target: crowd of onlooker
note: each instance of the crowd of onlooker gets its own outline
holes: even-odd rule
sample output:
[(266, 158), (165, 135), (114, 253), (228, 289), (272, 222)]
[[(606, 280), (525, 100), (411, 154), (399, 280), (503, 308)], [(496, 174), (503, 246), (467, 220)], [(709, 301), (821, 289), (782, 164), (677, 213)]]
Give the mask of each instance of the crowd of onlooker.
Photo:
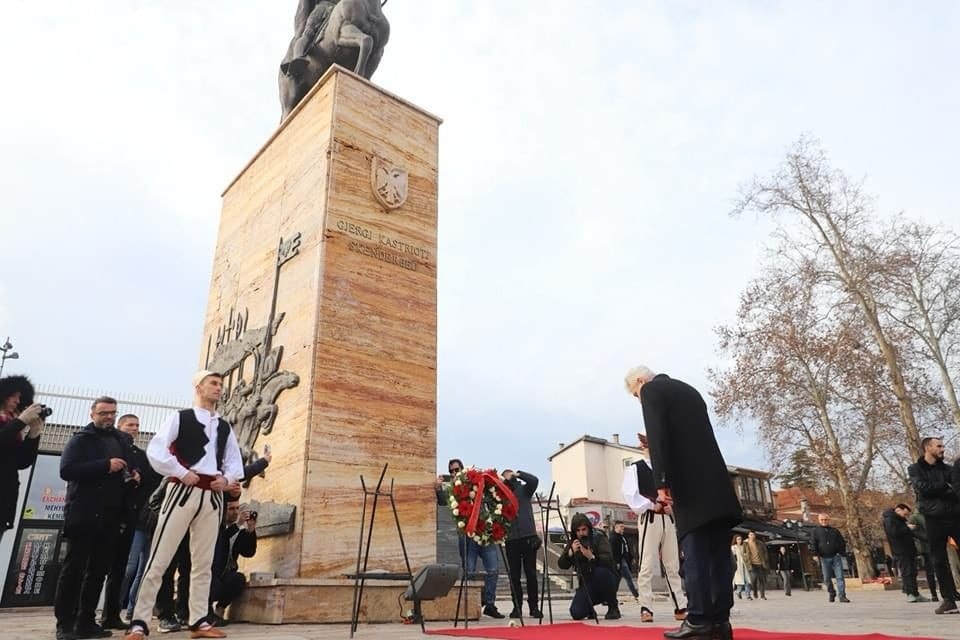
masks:
[[(146, 635), (150, 618), (156, 617), (160, 633), (189, 628), (191, 638), (224, 637), (225, 610), (243, 591), (247, 581), (238, 568), (238, 556), (253, 557), (257, 548), (257, 513), (240, 507), (241, 482), (262, 472), (270, 462), (269, 448), (258, 461), (244, 468), (233, 428), (214, 409), (222, 392), (222, 376), (205, 370), (194, 376), (195, 407), (174, 414), (152, 438), (146, 451), (135, 444), (141, 423), (135, 414), (118, 415), (118, 402), (106, 395), (93, 400), (89, 423), (69, 439), (60, 458), (60, 476), (67, 483), (63, 535), (67, 545), (54, 594), (57, 640), (111, 637), (111, 629), (126, 630), (125, 638), (140, 640)], [(34, 387), (25, 376), (0, 378), (0, 534), (14, 526), (19, 492), (19, 471), (34, 464), (48, 408), (34, 401)], [(95, 616), (102, 596), (103, 607), (99, 622)]]

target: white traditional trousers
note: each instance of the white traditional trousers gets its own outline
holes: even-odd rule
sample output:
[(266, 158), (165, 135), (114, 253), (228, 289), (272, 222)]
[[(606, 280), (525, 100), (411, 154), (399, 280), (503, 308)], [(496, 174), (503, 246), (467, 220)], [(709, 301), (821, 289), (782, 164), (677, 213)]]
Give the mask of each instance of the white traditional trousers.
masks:
[(639, 546), (640, 558), (637, 586), (641, 606), (653, 611), (652, 579), (655, 572), (660, 573), (661, 562), (666, 575), (667, 584), (675, 609), (686, 609), (687, 601), (683, 591), (679, 574), (679, 546), (673, 517), (665, 514), (657, 514), (652, 511), (646, 511), (638, 515)]
[(191, 626), (196, 626), (208, 616), (212, 563), (223, 512), (223, 494), (218, 491), (171, 482), (167, 485), (144, 574), (138, 594), (133, 619), (147, 628), (163, 576), (185, 535), (189, 530), (191, 564), (189, 610)]

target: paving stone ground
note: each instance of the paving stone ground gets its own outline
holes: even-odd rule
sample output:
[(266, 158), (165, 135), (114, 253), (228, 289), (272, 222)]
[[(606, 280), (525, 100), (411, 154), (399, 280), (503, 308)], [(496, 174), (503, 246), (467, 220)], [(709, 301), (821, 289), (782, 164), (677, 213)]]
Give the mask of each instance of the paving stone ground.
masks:
[[(851, 604), (828, 603), (825, 593), (818, 591), (805, 592), (801, 590), (786, 598), (781, 591), (770, 591), (767, 601), (737, 601), (731, 617), (734, 626), (786, 631), (827, 631), (837, 633), (864, 633), (873, 632), (912, 637), (917, 636), (960, 640), (960, 615), (934, 615), (934, 604), (909, 604), (899, 592), (866, 591), (850, 593)], [(270, 625), (232, 624), (225, 629), (229, 638), (243, 639), (298, 640), (337, 640), (349, 637), (349, 624), (311, 625)], [(52, 639), (54, 635), (54, 620), (51, 609), (37, 610), (0, 611), (0, 640)], [(396, 624), (361, 625), (355, 636), (358, 640), (411, 640), (422, 638), (419, 626)], [(616, 623), (640, 627), (639, 607), (630, 601), (622, 606), (624, 618)], [(657, 602), (655, 608), (655, 625), (666, 626), (671, 623), (672, 609), (667, 602)], [(566, 611), (569, 601), (556, 601), (554, 609), (555, 622), (569, 622)], [(187, 631), (169, 634), (151, 634), (152, 639), (183, 640), (189, 637)], [(470, 626), (504, 626), (506, 622), (485, 619)], [(427, 629), (449, 628), (452, 623), (430, 622)], [(500, 603), (500, 609), (509, 610), (508, 603)]]

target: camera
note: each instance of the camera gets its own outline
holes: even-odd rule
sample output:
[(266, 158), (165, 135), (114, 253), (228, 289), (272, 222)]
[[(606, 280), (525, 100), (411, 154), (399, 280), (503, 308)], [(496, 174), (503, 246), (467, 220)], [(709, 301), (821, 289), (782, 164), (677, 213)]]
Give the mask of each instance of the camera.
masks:
[(52, 415), (53, 411), (51, 408), (45, 405), (40, 405), (41, 407), (39, 414), (42, 420)]
[(249, 515), (249, 519), (252, 520), (257, 520), (258, 516), (258, 512), (256, 511), (250, 511)]
[(130, 482), (135, 480), (134, 476), (131, 470), (126, 467), (122, 469), (122, 477), (124, 482)]

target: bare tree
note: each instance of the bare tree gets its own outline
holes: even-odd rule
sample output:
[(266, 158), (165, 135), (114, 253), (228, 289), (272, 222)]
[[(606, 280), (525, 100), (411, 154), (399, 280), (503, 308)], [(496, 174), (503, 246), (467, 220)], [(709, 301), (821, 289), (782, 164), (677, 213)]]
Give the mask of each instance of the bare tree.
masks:
[(771, 266), (743, 292), (735, 326), (718, 328), (721, 352), (733, 362), (727, 370), (711, 371), (715, 408), (721, 418), (756, 420), (762, 446), (775, 467), (782, 469), (799, 450), (814, 461), (827, 487), (836, 489), (846, 514), (846, 524), (861, 576), (872, 577), (874, 572), (870, 556), (870, 523), (866, 521), (859, 499), (871, 481), (878, 452), (890, 449), (892, 443), (902, 442), (902, 431), (895, 426), (896, 402), (882, 385), (883, 357), (864, 345), (869, 341), (862, 323), (851, 321), (851, 314), (860, 315), (851, 300), (820, 280), (820, 270), (813, 261), (800, 262), (783, 269)]
[(956, 371), (960, 360), (960, 238), (951, 231), (897, 217), (891, 223), (887, 233), (889, 241), (884, 243), (886, 250), (878, 264), (875, 287), (886, 294), (880, 297), (880, 310), (891, 323), (905, 331), (923, 347), (918, 352), (936, 371), (953, 425), (960, 429), (960, 406), (951, 370)]
[(861, 184), (851, 180), (842, 172), (831, 168), (817, 141), (803, 136), (788, 152), (785, 161), (769, 178), (756, 178), (743, 191), (733, 213), (738, 214), (751, 211), (776, 218), (778, 225), (778, 235), (785, 244), (814, 270), (816, 283), (831, 283), (838, 293), (852, 301), (860, 311), (860, 322), (866, 327), (881, 356), (889, 386), (896, 399), (900, 420), (911, 457), (915, 459), (920, 455), (920, 433), (900, 354), (881, 320), (880, 294), (875, 287), (877, 246), (883, 239), (875, 230), (872, 201), (862, 190)]

